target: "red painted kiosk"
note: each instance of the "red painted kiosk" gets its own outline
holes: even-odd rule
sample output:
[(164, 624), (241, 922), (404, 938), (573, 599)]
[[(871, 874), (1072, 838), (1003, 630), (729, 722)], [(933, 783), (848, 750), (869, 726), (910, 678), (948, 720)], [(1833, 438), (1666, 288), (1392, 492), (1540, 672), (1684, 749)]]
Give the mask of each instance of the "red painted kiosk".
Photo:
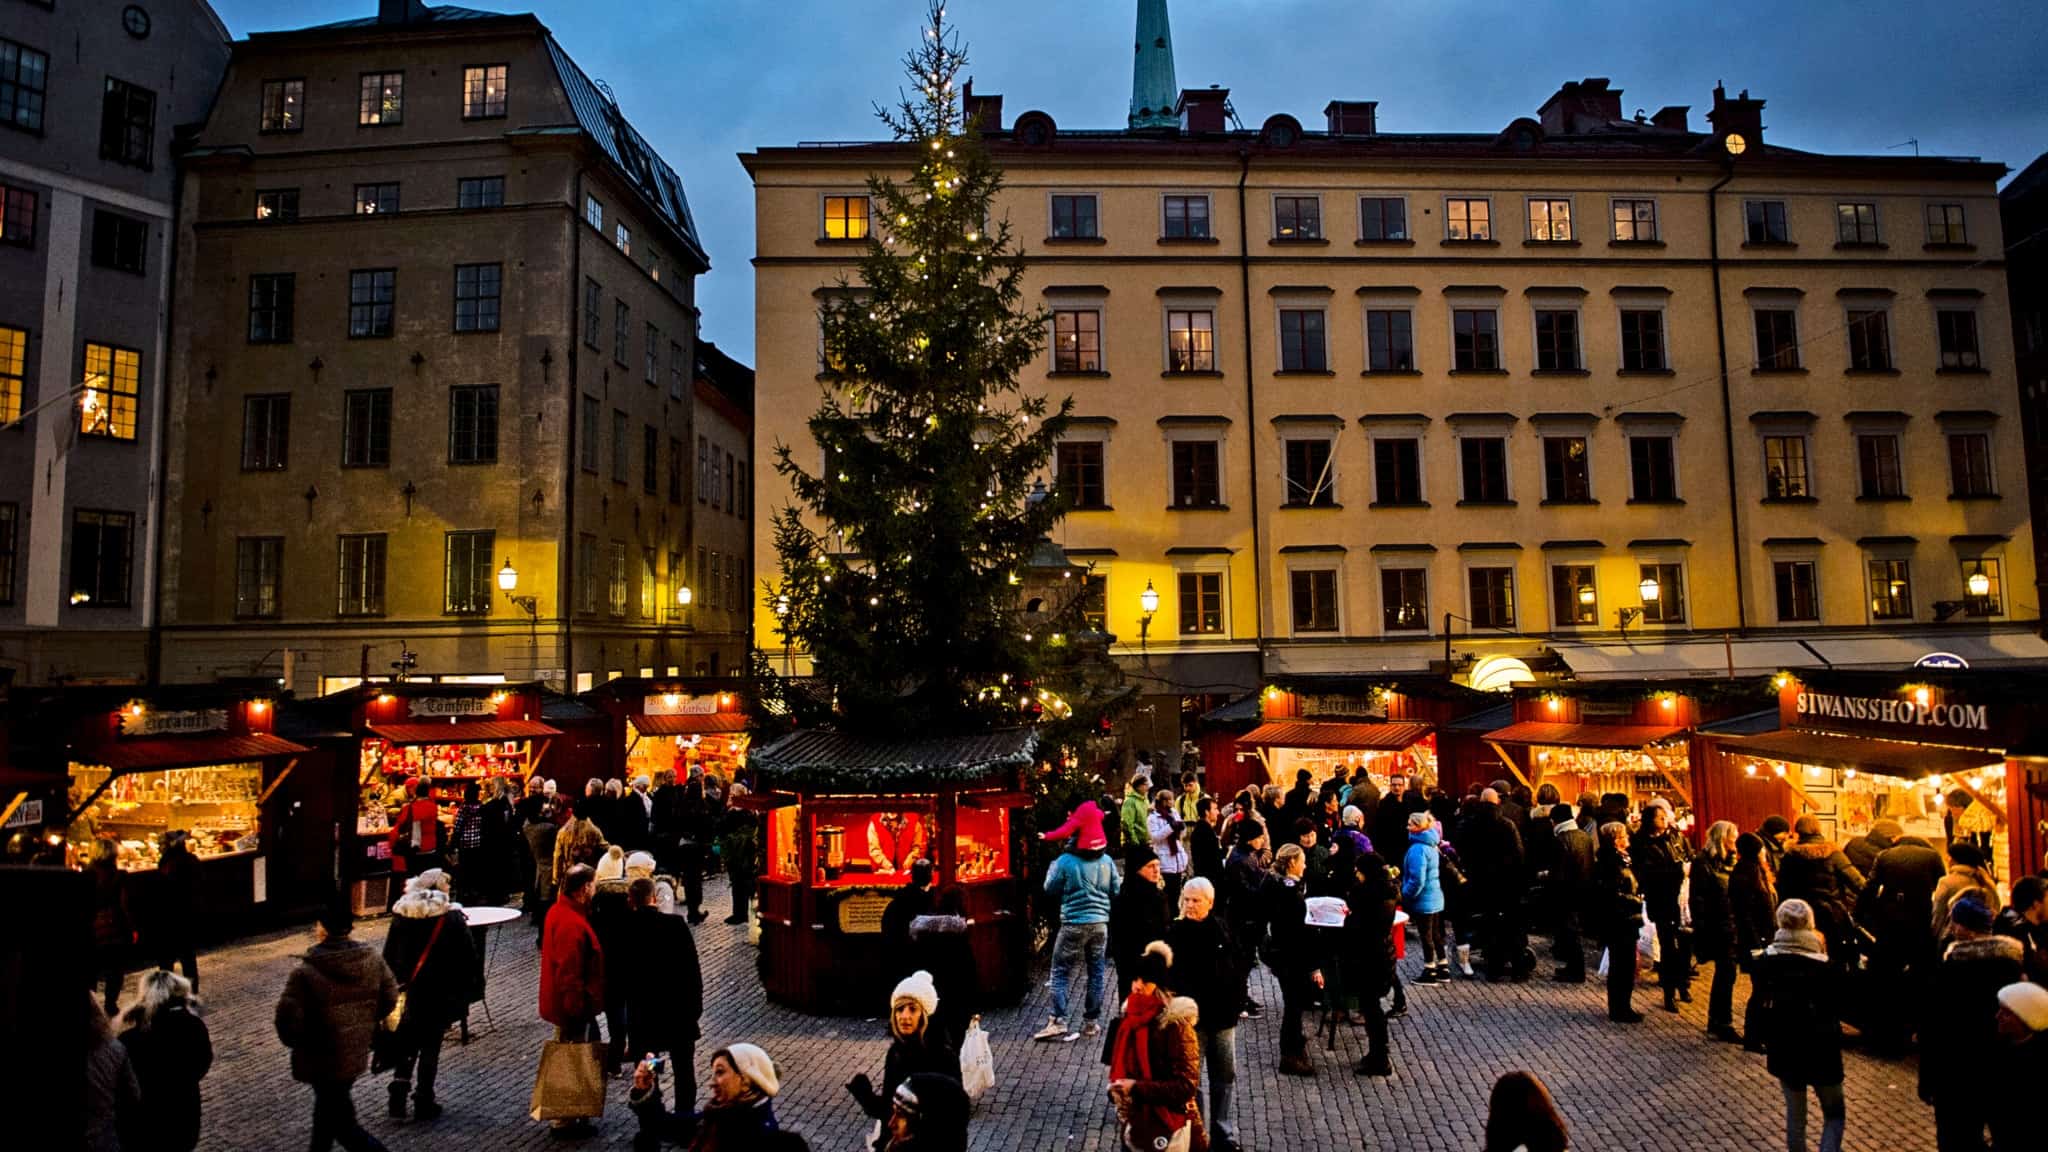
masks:
[(1026, 859), (1013, 841), (1012, 811), (1032, 801), (1019, 785), (1036, 752), (1036, 734), (1025, 729), (969, 736), (893, 742), (860, 741), (824, 730), (806, 730), (753, 750), (749, 763), (757, 788), (739, 803), (763, 814), (760, 964), (764, 985), (771, 999), (806, 1011), (875, 1014), (885, 1007), (897, 960), (876, 948), (885, 905), (908, 881), (911, 862), (923, 857), (934, 860), (936, 886), (960, 885), (983, 996), (989, 1001), (1013, 999), (1024, 988), (1030, 957), (1029, 922), (1024, 885), (1033, 878), (1017, 875), (1012, 862)]
[(728, 679), (652, 679), (628, 677), (602, 685), (581, 698), (607, 716), (613, 753), (610, 770), (626, 780), (668, 769), (683, 781), (693, 770), (732, 779), (744, 769), (751, 738), (743, 697), (736, 682)]
[(1277, 678), (1261, 695), (1261, 725), (1235, 739), (1238, 765), (1252, 761), (1254, 770), (1225, 774), (1212, 770), (1208, 787), (1225, 797), (1249, 784), (1291, 786), (1298, 771), (1307, 770), (1318, 785), (1339, 767), (1367, 771), (1384, 791), (1390, 775), (1421, 776), (1425, 784), (1452, 787), (1447, 761), (1468, 762), (1478, 755), (1476, 741), (1446, 729), (1452, 721), (1495, 705), (1499, 698), (1436, 676), (1289, 676)]

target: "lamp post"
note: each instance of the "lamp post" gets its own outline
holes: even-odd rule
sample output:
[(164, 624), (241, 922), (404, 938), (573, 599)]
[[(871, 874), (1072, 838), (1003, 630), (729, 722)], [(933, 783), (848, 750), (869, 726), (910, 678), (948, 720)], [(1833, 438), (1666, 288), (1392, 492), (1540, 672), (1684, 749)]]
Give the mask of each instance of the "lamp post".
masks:
[(787, 617), (791, 609), (790, 597), (786, 593), (777, 595), (772, 609), (778, 620), (778, 630), (782, 631), (784, 642), (784, 678), (792, 677), (793, 641), (787, 629)]
[(1152, 583), (1149, 579), (1139, 598), (1142, 612), (1140, 620), (1140, 640), (1141, 654), (1147, 650), (1149, 631), (1150, 626), (1159, 606), (1160, 597)]
[(1649, 606), (1659, 603), (1661, 595), (1661, 586), (1654, 575), (1646, 575), (1637, 586), (1643, 607), (1618, 609), (1619, 629), (1624, 635), (1627, 626), (1643, 615)]
[(528, 615), (530, 630), (530, 672), (533, 679), (538, 680), (538, 598), (532, 595), (522, 596), (515, 594), (519, 574), (508, 557), (497, 575), (498, 586), (506, 595), (508, 600)]

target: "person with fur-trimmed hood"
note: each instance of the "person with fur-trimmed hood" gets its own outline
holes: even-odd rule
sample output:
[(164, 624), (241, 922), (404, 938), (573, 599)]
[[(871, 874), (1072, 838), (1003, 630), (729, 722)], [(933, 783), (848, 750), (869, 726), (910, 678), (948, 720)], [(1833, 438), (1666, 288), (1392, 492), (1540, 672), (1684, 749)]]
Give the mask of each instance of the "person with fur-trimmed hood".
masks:
[(1984, 1083), (1985, 1059), (1998, 1050), (1999, 990), (2024, 979), (2021, 946), (2017, 941), (1993, 934), (1994, 911), (1973, 892), (1957, 899), (1949, 910), (1950, 942), (1935, 973), (1921, 1026), (1918, 1095), (1935, 1110), (1937, 1147), (1943, 1151), (1984, 1148), (1984, 1134), (1998, 1103)]
[[(892, 994), (889, 1024), (892, 1041), (885, 1058), (882, 1084), (878, 1089), (865, 1073), (857, 1074), (845, 1085), (867, 1115), (881, 1123), (889, 1118), (895, 1092), (902, 1083), (916, 1073), (939, 1073), (958, 1079), (960, 1067), (957, 1044), (934, 1019), (940, 1000), (930, 972), (917, 971), (900, 982)], [(883, 1142), (879, 1137), (873, 1144), (879, 1149)]]
[(1119, 1118), (1120, 1146), (1130, 1152), (1153, 1152), (1168, 1147), (1182, 1129), (1187, 1129), (1189, 1152), (1204, 1152), (1209, 1147), (1198, 1102), (1201, 1046), (1196, 1030), (1200, 1012), (1193, 998), (1169, 995), (1166, 986), (1172, 983), (1173, 952), (1163, 940), (1147, 944), (1133, 969), (1131, 991), (1119, 1016), (1108, 1031), (1103, 1054), (1109, 1077), (1108, 1091)]
[[(439, 868), (427, 870), (407, 881), (404, 894), (394, 904), (382, 956), (405, 993), (405, 1004), (396, 1039), (396, 1059), (389, 1087), (389, 1113), (395, 1119), (405, 1119), (410, 1088), (415, 1118), (423, 1122), (435, 1119), (443, 1112), (434, 1092), (444, 1035), (449, 1025), (467, 1012), (478, 962), (464, 912), (452, 906), (449, 873)], [(417, 1085), (411, 1083), (417, 1067)]]
[(351, 1152), (381, 1152), (384, 1146), (360, 1127), (351, 1094), (352, 1085), (369, 1067), (371, 1043), (379, 1021), (398, 1005), (398, 983), (386, 963), (371, 945), (352, 939), (353, 913), (346, 898), (338, 895), (323, 910), (318, 922), (318, 942), (301, 956), (299, 965), (290, 973), (274, 1013), (274, 1028), (281, 1042), (291, 1050), (290, 1067), (292, 1078), (309, 1085), (313, 1091), (312, 1146), (325, 1149), (336, 1141)]

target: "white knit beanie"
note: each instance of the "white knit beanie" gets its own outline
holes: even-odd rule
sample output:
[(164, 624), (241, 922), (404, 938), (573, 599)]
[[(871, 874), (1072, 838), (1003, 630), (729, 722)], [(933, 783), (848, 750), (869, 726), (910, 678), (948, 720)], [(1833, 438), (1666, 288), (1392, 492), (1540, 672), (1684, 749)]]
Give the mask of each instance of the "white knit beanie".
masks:
[(779, 1080), (772, 1060), (764, 1050), (757, 1046), (746, 1043), (736, 1043), (723, 1050), (737, 1073), (756, 1087), (764, 1096), (773, 1097), (779, 1092)]
[(617, 845), (611, 845), (604, 856), (597, 864), (595, 878), (597, 882), (622, 879), (624, 875), (624, 853), (622, 848)]
[(935, 1014), (939, 999), (932, 974), (920, 969), (902, 980), (896, 987), (891, 998), (891, 1007), (905, 1000), (915, 1001), (928, 1019)]
[(654, 856), (644, 851), (636, 851), (625, 857), (624, 863), (624, 874), (627, 879), (651, 878), (654, 874), (657, 866)]

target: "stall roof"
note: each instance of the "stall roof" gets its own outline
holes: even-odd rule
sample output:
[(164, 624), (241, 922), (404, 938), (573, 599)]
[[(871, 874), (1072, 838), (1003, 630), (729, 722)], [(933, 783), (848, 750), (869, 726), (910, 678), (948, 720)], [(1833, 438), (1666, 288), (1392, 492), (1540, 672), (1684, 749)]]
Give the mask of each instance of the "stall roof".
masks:
[(1718, 740), (1723, 750), (1731, 754), (1835, 768), (1852, 769), (1915, 780), (1931, 775), (1970, 771), (2004, 762), (1996, 753), (1869, 738), (1826, 735), (1794, 730), (1783, 730), (1754, 736), (1724, 736)]
[(1291, 692), (1340, 694), (1382, 688), (1413, 698), (1439, 699), (1476, 705), (1482, 703), (1492, 695), (1441, 676), (1391, 672), (1385, 673), (1329, 674), (1278, 673), (1270, 678), (1274, 685)]
[(738, 733), (747, 731), (750, 725), (747, 715), (736, 713), (682, 715), (634, 715), (629, 721), (642, 735), (667, 736)]
[(1201, 716), (1198, 721), (1204, 725), (1255, 724), (1260, 720), (1262, 712), (1261, 694), (1252, 693), (1240, 697)]
[(1433, 725), (1413, 722), (1371, 723), (1302, 721), (1264, 724), (1238, 739), (1238, 745), (1255, 747), (1284, 747), (1341, 750), (1384, 751), (1399, 751), (1407, 748), (1431, 734)]
[(410, 723), (370, 725), (369, 732), (395, 745), (430, 745), (456, 743), (473, 743), (558, 736), (562, 734), (560, 730), (542, 723), (530, 721), (505, 721), (499, 720), (455, 724), (441, 723)]
[(1512, 722), (1514, 704), (1509, 701), (1460, 718), (1445, 726), (1449, 730), (1487, 732), (1504, 727)]
[(1487, 733), (1484, 738), (1492, 742), (1531, 745), (1621, 749), (1640, 748), (1669, 739), (1685, 732), (1684, 727), (1653, 725), (1610, 725), (1534, 722), (1521, 722)]
[(865, 740), (824, 729), (806, 729), (752, 751), (749, 761), (764, 788), (876, 791), (980, 781), (992, 775), (1029, 766), (1035, 757), (1038, 739), (1034, 729), (1010, 729), (948, 737), (902, 740)]
[(1555, 643), (1555, 651), (1580, 679), (1667, 677), (1726, 677), (1731, 661), (1737, 677), (1772, 673), (1784, 669), (1826, 666), (1827, 659), (1799, 640), (1723, 640), (1715, 636), (1686, 641), (1645, 640), (1610, 643)]
[(602, 713), (577, 698), (552, 693), (543, 697), (541, 714), (544, 721), (570, 722), (595, 720), (601, 717)]
[(78, 761), (108, 768), (117, 773), (136, 771), (237, 763), (279, 756), (303, 754), (311, 750), (306, 746), (265, 734), (252, 733), (247, 735), (221, 735), (120, 741), (102, 746), (91, 761)]

